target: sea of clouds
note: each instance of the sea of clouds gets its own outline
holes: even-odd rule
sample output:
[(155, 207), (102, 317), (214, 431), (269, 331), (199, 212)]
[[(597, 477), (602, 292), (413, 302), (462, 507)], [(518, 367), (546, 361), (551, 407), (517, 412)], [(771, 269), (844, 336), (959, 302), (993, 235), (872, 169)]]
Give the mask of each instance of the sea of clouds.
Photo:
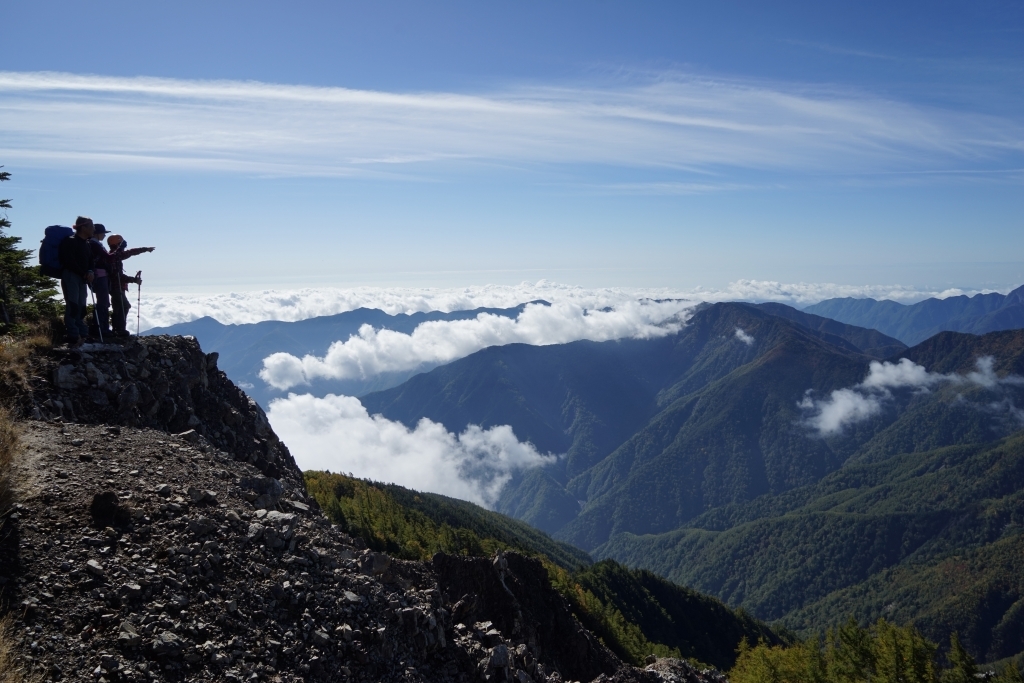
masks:
[[(806, 412), (804, 422), (822, 436), (840, 434), (846, 426), (864, 421), (881, 414), (886, 404), (893, 400), (893, 390), (905, 389), (926, 392), (942, 384), (972, 385), (990, 389), (1024, 385), (1024, 377), (1009, 375), (999, 378), (994, 371), (994, 358), (986, 356), (977, 359), (975, 371), (964, 374), (930, 372), (907, 358), (901, 358), (898, 363), (872, 361), (868, 375), (860, 384), (834, 391), (825, 399), (815, 399), (808, 393), (798, 405)], [(1016, 407), (1011, 399), (1005, 397), (987, 406), (1007, 413), (1024, 424), (1024, 411)]]
[[(282, 390), (301, 387), (316, 379), (369, 377), (375, 374), (434, 366), (460, 358), (489, 346), (513, 343), (552, 344), (584, 339), (603, 340), (664, 335), (678, 330), (694, 305), (701, 301), (777, 301), (801, 307), (836, 296), (886, 298), (907, 303), (932, 296), (943, 297), (966, 293), (959, 290), (934, 291), (902, 286), (853, 286), (824, 283), (783, 283), (742, 279), (722, 289), (586, 288), (542, 280), (509, 286), (492, 285), (457, 288), (328, 288), (189, 296), (154, 295), (145, 302), (146, 327), (165, 326), (209, 315), (223, 323), (251, 323), (271, 319), (292, 321), (364, 308), (378, 308), (390, 314), (514, 307), (525, 302), (541, 300), (549, 303), (528, 305), (516, 319), (484, 313), (471, 320), (425, 322), (410, 334), (364, 327), (357, 335), (335, 342), (323, 357), (272, 354), (264, 361), (263, 380)], [(356, 397), (292, 394), (272, 402), (267, 415), (304, 469), (329, 469), (491, 505), (514, 472), (551, 463), (558, 454), (541, 454), (529, 443), (521, 442), (507, 424), (485, 430), (473, 425), (458, 435), (427, 419), (412, 428), (366, 412)], [(877, 414), (886, 398), (880, 378), (889, 368), (872, 366), (872, 375), (856, 388), (842, 390), (821, 401), (807, 397), (808, 423), (822, 433), (834, 433), (847, 424)], [(735, 337), (749, 346), (755, 339), (739, 328)]]
[(480, 307), (509, 308), (529, 301), (544, 300), (553, 303), (574, 303), (582, 308), (598, 309), (640, 299), (683, 299), (695, 301), (772, 301), (802, 307), (835, 297), (888, 299), (902, 303), (911, 303), (931, 297), (944, 298), (966, 294), (971, 295), (995, 290), (931, 289), (900, 285), (847, 285), (832, 283), (784, 283), (772, 281), (738, 280), (722, 288), (589, 288), (542, 280), (514, 285), (487, 285), (450, 288), (401, 287), (311, 288), (291, 290), (271, 290), (210, 294), (146, 293), (143, 302), (141, 324), (143, 330), (187, 322), (209, 315), (224, 324), (253, 323), (268, 320), (296, 321), (319, 316), (333, 315), (363, 307), (380, 309), (390, 314), (438, 311), (470, 310)]

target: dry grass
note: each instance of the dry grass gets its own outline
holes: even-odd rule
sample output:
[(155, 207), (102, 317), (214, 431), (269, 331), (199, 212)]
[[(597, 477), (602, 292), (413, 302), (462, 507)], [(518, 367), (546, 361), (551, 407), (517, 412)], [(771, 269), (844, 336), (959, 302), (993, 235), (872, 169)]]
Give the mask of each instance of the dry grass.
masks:
[[(16, 338), (8, 336), (0, 337), (0, 398), (10, 398), (26, 388), (31, 366), (31, 357), (37, 350), (53, 347), (50, 335), (40, 328), (27, 335)], [(18, 490), (14, 465), (19, 443), (18, 429), (11, 411), (0, 402), (0, 515), (4, 514), (16, 500)], [(13, 622), (9, 615), (0, 621), (0, 683), (23, 683), (40, 681), (40, 677), (29, 673), (24, 666), (24, 658), (18, 653), (14, 639)]]
[(14, 470), (14, 459), (18, 441), (18, 431), (8, 410), (0, 406), (0, 514), (4, 513), (15, 502), (16, 490)]
[(8, 335), (0, 337), (0, 398), (10, 399), (28, 388), (27, 380), (30, 374), (32, 355), (41, 350), (52, 348), (53, 344), (49, 329), (40, 325), (31, 329), (28, 334), (16, 337)]
[(18, 396), (30, 391), (29, 378), (33, 373), (32, 356), (40, 351), (53, 348), (49, 325), (37, 324), (21, 336), (0, 336), (0, 514), (4, 513), (16, 500), (18, 489), (18, 479), (14, 468), (18, 437), (18, 429), (15, 422), (16, 414), (10, 407), (17, 404)]
[[(5, 513), (14, 502), (16, 493), (13, 471), (13, 463), (18, 442), (18, 435), (16, 426), (8, 411), (0, 406), (0, 514)], [(17, 652), (13, 636), (12, 619), (9, 615), (0, 621), (0, 683), (24, 683), (38, 678), (29, 675), (23, 666), (24, 659)]]
[(0, 621), (0, 683), (26, 683), (39, 680), (39, 676), (34, 676), (28, 673), (23, 664), (23, 657), (19, 657), (13, 637), (13, 627), (11, 618), (8, 616)]
[(30, 357), (32, 349), (20, 339), (16, 339), (10, 336), (0, 337), (0, 384), (4, 385), (7, 393), (24, 384), (27, 378)]
[[(0, 402), (0, 515), (3, 515), (14, 502), (16, 492), (14, 467), (14, 459), (18, 441), (18, 433), (10, 410)], [(14, 397), (26, 383), (31, 349), (18, 340), (13, 340), (9, 337), (0, 338), (0, 401), (8, 400)]]

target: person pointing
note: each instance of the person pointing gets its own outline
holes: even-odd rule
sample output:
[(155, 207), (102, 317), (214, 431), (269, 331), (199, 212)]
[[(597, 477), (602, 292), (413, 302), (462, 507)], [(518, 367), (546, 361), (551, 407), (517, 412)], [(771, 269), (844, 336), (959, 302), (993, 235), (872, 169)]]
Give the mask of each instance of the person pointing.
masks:
[(154, 251), (156, 247), (141, 247), (128, 249), (126, 240), (119, 234), (112, 234), (106, 239), (109, 250), (109, 268), (112, 285), (111, 289), (112, 317), (113, 335), (119, 337), (126, 337), (131, 336), (127, 329), (127, 315), (131, 307), (127, 294), (129, 283), (142, 284), (141, 276), (135, 277), (125, 275), (123, 267), (123, 261), (131, 256)]

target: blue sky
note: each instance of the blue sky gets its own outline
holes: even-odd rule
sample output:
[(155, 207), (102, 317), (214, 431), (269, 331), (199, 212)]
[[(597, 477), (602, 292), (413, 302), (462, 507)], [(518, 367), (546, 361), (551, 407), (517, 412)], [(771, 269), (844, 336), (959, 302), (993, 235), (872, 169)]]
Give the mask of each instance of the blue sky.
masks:
[(33, 3), (7, 5), (0, 79), (0, 160), (15, 176), (1, 191), (14, 200), (14, 232), (34, 243), (42, 227), (84, 213), (159, 251), (140, 264), (153, 287), (169, 292), (317, 286), (459, 286), (547, 279), (589, 286), (718, 287), (739, 279), (1002, 289), (1024, 281), (1024, 3), (685, 3), (678, 2), (358, 3)]

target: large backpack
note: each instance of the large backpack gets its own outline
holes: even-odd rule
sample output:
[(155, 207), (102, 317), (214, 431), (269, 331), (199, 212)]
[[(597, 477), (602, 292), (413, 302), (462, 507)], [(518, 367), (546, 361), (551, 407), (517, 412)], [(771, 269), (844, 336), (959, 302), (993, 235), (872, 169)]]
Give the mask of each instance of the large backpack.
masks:
[(59, 246), (62, 240), (74, 234), (73, 228), (57, 225), (45, 228), (45, 236), (41, 243), (39, 251), (40, 272), (44, 275), (57, 278), (61, 277), (63, 270), (59, 256)]

